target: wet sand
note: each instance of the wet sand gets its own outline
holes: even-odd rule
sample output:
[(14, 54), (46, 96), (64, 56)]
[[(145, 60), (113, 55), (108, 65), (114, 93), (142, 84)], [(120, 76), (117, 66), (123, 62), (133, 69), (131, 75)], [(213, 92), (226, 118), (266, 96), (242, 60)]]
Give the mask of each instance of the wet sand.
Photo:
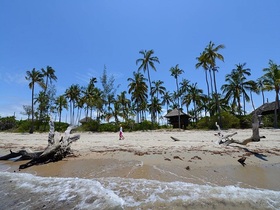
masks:
[[(19, 165), (26, 162), (0, 161), (0, 167), (1, 171), (8, 171), (16, 173), (31, 173), (39, 176), (56, 177), (68, 177), (91, 178), (114, 177), (141, 179), (150, 179), (170, 182), (176, 181), (180, 181), (198, 184), (205, 184), (221, 186), (232, 185), (248, 188), (260, 188), (280, 191), (280, 130), (268, 129), (263, 129), (259, 132), (267, 138), (255, 143), (250, 143), (246, 146), (233, 144), (229, 146), (219, 145), (215, 142), (219, 139), (214, 135), (216, 131), (163, 131), (137, 132), (125, 133), (125, 140), (118, 141), (118, 133), (81, 133), (81, 138), (71, 146), (76, 157), (70, 157), (58, 162), (35, 166), (22, 170), (18, 169)], [(41, 150), (45, 148), (47, 144), (47, 133), (41, 134), (22, 134), (0, 133), (0, 156), (9, 153), (10, 148), (14, 151), (21, 149), (31, 148), (33, 150)], [(229, 130), (226, 132), (231, 133), (236, 131), (239, 133), (233, 137), (241, 140), (251, 136), (251, 130)], [(244, 168), (237, 160), (242, 157), (247, 157)], [(178, 138), (180, 141), (172, 141), (171, 136)]]

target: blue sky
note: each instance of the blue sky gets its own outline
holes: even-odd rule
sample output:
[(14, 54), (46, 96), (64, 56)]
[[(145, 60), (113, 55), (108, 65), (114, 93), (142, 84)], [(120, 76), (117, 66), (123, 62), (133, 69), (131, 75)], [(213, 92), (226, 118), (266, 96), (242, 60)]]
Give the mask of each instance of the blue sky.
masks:
[[(261, 0), (215, 0), (211, 1), (193, 0), (135, 0), (131, 1), (117, 0), (85, 0), (81, 1), (67, 0), (51, 0), (45, 1), (25, 0), (0, 0), (0, 7), (0, 110), (0, 116), (3, 117), (15, 114), (18, 119), (22, 117), (19, 112), (23, 111), (22, 105), (31, 105), (31, 92), (25, 79), (26, 71), (34, 68), (38, 70), (48, 65), (54, 68), (58, 79), (56, 83), (57, 95), (61, 94), (73, 84), (87, 85), (91, 77), (96, 77), (98, 81), (106, 64), (107, 73), (114, 76), (116, 80), (115, 85), (120, 84), (119, 91), (127, 90), (127, 78), (132, 77), (132, 73), (137, 70), (136, 60), (141, 57), (138, 51), (153, 49), (161, 64), (156, 64), (157, 72), (151, 71), (151, 80), (163, 80), (167, 90), (172, 92), (176, 89), (175, 80), (170, 74), (169, 69), (177, 64), (184, 72), (179, 79), (188, 79), (193, 83), (197, 82), (199, 88), (206, 90), (204, 73), (202, 69), (195, 69), (196, 58), (211, 40), (216, 44), (224, 44), (226, 48), (219, 52), (225, 57), (225, 62), (217, 62), (219, 69), (217, 76), (217, 85), (219, 89), (224, 82), (225, 75), (231, 72), (235, 64), (247, 62), (246, 67), (251, 69), (252, 76), (247, 79), (256, 79), (263, 75), (262, 69), (268, 66), (268, 62), (271, 58), (275, 63), (280, 64), (280, 29), (279, 25), (280, 17), (280, 0), (265, 1)], [(265, 92), (265, 96), (270, 102), (274, 100), (274, 92), (269, 93)], [(256, 107), (262, 104), (261, 96), (254, 97)], [(246, 109), (252, 109), (249, 103)]]

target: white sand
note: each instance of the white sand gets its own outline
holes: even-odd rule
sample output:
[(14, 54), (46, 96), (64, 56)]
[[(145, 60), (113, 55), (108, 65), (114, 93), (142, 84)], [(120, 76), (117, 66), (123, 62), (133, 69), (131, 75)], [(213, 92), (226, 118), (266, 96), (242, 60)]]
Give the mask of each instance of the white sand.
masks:
[[(194, 180), (195, 183), (208, 182), (215, 183), (221, 185), (241, 183), (246, 185), (280, 190), (280, 182), (279, 178), (280, 168), (280, 129), (260, 129), (260, 135), (267, 136), (259, 142), (253, 142), (246, 145), (231, 144), (230, 146), (218, 145), (218, 137), (214, 135), (218, 131), (202, 131), (198, 130), (174, 131), (168, 131), (164, 130), (156, 131), (134, 132), (124, 132), (125, 140), (118, 140), (118, 133), (78, 133), (82, 136), (78, 141), (73, 143), (71, 147), (77, 156), (76, 158), (67, 158), (68, 161), (61, 161), (40, 166), (34, 166), (29, 169), (25, 169), (24, 172), (34, 172), (36, 169), (36, 174), (44, 176), (102, 177), (111, 176), (117, 176), (122, 177), (156, 179), (166, 181), (185, 181)], [(20, 149), (44, 150), (47, 145), (48, 133), (21, 134), (15, 133), (0, 133), (0, 156), (9, 153), (9, 150), (16, 151)], [(252, 130), (248, 129), (240, 130), (232, 130), (224, 131), (227, 133), (238, 133), (232, 137), (237, 140), (242, 140), (252, 136)], [(245, 168), (237, 160), (243, 156), (247, 158)], [(15, 163), (16, 165), (10, 170), (14, 170), (21, 163)], [(181, 141), (172, 141), (171, 136)]]

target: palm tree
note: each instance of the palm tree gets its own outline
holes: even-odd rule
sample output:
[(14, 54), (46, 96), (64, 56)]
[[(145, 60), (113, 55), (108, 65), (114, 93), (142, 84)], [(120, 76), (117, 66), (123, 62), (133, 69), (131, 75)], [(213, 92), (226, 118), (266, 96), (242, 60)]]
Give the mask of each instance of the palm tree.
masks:
[(154, 56), (153, 57), (154, 51), (152, 50), (147, 50), (149, 51), (143, 50), (145, 51), (141, 50), (139, 53), (143, 55), (143, 58), (140, 58), (136, 60), (136, 64), (137, 66), (139, 62), (140, 64), (138, 71), (142, 69), (143, 69), (144, 73), (147, 71), (149, 84), (150, 92), (150, 99), (152, 102), (152, 97), (151, 82), (149, 68), (150, 67), (155, 71), (156, 71), (155, 64), (155, 62), (160, 63), (158, 57)]
[[(209, 70), (210, 79), (211, 77), (211, 72), (206, 59), (205, 60), (205, 56), (202, 54), (200, 54), (200, 56), (196, 58), (198, 61), (195, 66), (197, 70), (199, 67), (203, 67), (205, 74), (205, 76), (207, 88), (208, 97), (210, 97), (210, 93), (209, 84), (207, 73)], [(213, 95), (212, 81), (211, 82), (211, 87), (212, 93)]]
[(222, 85), (221, 89), (223, 94), (225, 94), (225, 100), (229, 103), (230, 100), (232, 100), (232, 111), (234, 114), (235, 110), (235, 107), (237, 107), (237, 109), (240, 116), (241, 114), (241, 103), (240, 96), (242, 92), (242, 90), (240, 84), (239, 77), (238, 73), (234, 70), (232, 70), (231, 74), (227, 74), (225, 80), (226, 84)]
[(184, 72), (181, 68), (180, 70), (178, 63), (175, 67), (171, 67), (170, 69), (171, 75), (172, 76), (175, 78), (176, 82), (177, 89), (178, 99), (178, 116), (179, 128), (181, 128), (180, 121), (180, 110), (181, 108), (180, 103), (180, 99), (179, 88), (178, 79), (179, 75), (180, 75)]
[(169, 104), (170, 104), (172, 99), (171, 95), (169, 91), (165, 91), (161, 98), (162, 98), (162, 105), (165, 105), (166, 103), (166, 111), (168, 114), (169, 109), (168, 111)]
[[(129, 78), (126, 80), (130, 82), (128, 86), (129, 87), (128, 92), (130, 95), (131, 93), (131, 100), (136, 104), (137, 118), (137, 119), (138, 124), (141, 118), (142, 120), (141, 116), (142, 112), (141, 114), (141, 104), (147, 101), (148, 96), (147, 91), (148, 93), (148, 87), (145, 81), (146, 81), (143, 74), (142, 73), (138, 71), (139, 72), (133, 72), (133, 78)], [(143, 109), (142, 111), (144, 111)]]
[[(190, 84), (190, 81), (186, 79), (183, 79), (181, 83), (180, 81), (180, 87), (179, 91), (181, 95), (182, 94), (184, 98), (184, 95), (187, 95), (189, 91), (190, 86), (189, 82)], [(188, 109), (188, 105), (186, 103), (187, 112), (189, 111)]]
[(49, 81), (51, 85), (52, 83), (52, 81), (57, 81), (57, 78), (55, 74), (55, 70), (52, 67), (48, 66), (47, 65), (46, 70), (42, 68), (41, 70), (44, 77), (46, 77), (45, 89), (45, 93), (48, 87), (48, 85)]
[(27, 76), (24, 78), (29, 81), (30, 81), (29, 86), (29, 87), (32, 91), (32, 103), (31, 107), (32, 111), (32, 121), (31, 128), (29, 132), (32, 133), (33, 133), (34, 129), (34, 88), (36, 83), (43, 88), (45, 88), (45, 86), (43, 78), (43, 74), (39, 71), (38, 71), (34, 68), (33, 67), (32, 71), (26, 71)]
[(75, 113), (74, 109), (75, 111), (76, 104), (77, 104), (80, 97), (81, 90), (79, 85), (77, 84), (75, 85), (71, 85), (70, 88), (66, 89), (65, 94), (66, 98), (69, 100), (70, 108), (70, 124), (73, 125), (74, 125)]
[(121, 117), (126, 121), (128, 120), (128, 116), (130, 105), (130, 100), (126, 98), (126, 91), (122, 91), (119, 96), (118, 94), (117, 97), (117, 101), (120, 103), (121, 107), (121, 111), (122, 111), (121, 115), (122, 115)]
[(197, 105), (201, 105), (202, 103), (202, 97), (204, 97), (203, 92), (203, 90), (198, 88), (197, 85), (197, 83), (192, 83), (194, 84), (190, 85), (189, 89), (189, 93), (186, 97), (184, 101), (192, 101), (193, 103), (193, 107), (196, 121), (198, 117), (197, 113), (198, 111)]
[(59, 116), (59, 124), (61, 121), (61, 117), (63, 109), (69, 110), (68, 109), (68, 104), (66, 99), (64, 95), (61, 95), (57, 97), (55, 101), (56, 108)]
[(148, 108), (150, 111), (152, 118), (155, 118), (153, 119), (157, 118), (158, 114), (161, 113), (162, 108), (161, 105), (160, 100), (155, 97), (154, 96), (151, 104), (148, 104)]
[(264, 89), (265, 89), (263, 78), (264, 77), (261, 77), (257, 79), (257, 87), (259, 90), (259, 92), (260, 90), (262, 94), (263, 104), (265, 103)]
[(237, 64), (236, 63), (236, 68), (235, 70), (238, 74), (240, 79), (241, 85), (240, 83), (243, 97), (243, 103), (244, 107), (243, 112), (244, 110), (244, 115), (246, 114), (245, 105), (245, 101), (249, 101), (250, 100), (247, 94), (246, 93), (246, 89), (250, 89), (251, 85), (250, 83), (246, 83), (246, 76), (250, 76), (251, 75), (250, 71), (252, 70), (248, 68), (245, 68), (246, 63), (240, 64), (241, 63)]
[(158, 99), (159, 94), (163, 95), (165, 93), (166, 89), (163, 85), (164, 83), (163, 81), (159, 80), (155, 81), (154, 81), (151, 83), (155, 85), (152, 87), (152, 95), (155, 95), (156, 93), (156, 98)]
[[(263, 69), (264, 73), (265, 73), (263, 76), (263, 80), (265, 88), (265, 90), (270, 91), (274, 90), (276, 94), (275, 100), (274, 119), (274, 127), (276, 128), (279, 126), (277, 125), (278, 119), (278, 115), (280, 111), (279, 108), (279, 100), (280, 82), (280, 66), (275, 63), (271, 60), (269, 60), (269, 67)], [(277, 111), (278, 109), (278, 113), (277, 115)]]
[(216, 46), (211, 40), (204, 50), (200, 57), (200, 61), (201, 60), (206, 63), (204, 64), (208, 66), (213, 73), (214, 85), (216, 100), (216, 106), (218, 111), (219, 117), (219, 123), (221, 127), (221, 115), (220, 110), (219, 101), (217, 97), (218, 96), (217, 89), (215, 72), (217, 72), (218, 68), (216, 65), (216, 59), (218, 59), (222, 61), (224, 61), (224, 59), (223, 55), (218, 52), (220, 49), (224, 49), (226, 47), (222, 44)]

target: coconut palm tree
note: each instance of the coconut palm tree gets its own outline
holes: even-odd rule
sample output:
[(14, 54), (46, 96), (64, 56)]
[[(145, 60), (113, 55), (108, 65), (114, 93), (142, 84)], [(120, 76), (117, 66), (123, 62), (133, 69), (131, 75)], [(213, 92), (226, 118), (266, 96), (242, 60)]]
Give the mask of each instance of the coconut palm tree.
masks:
[(59, 116), (59, 124), (61, 121), (61, 117), (63, 109), (69, 110), (68, 109), (68, 104), (66, 99), (64, 95), (61, 95), (57, 97), (55, 101), (56, 108)]
[(150, 111), (152, 119), (156, 119), (158, 115), (159, 114), (160, 114), (162, 109), (160, 101), (155, 97), (154, 96), (151, 104), (148, 104), (148, 108)]
[(121, 117), (126, 121), (128, 120), (128, 116), (130, 105), (130, 100), (126, 98), (126, 93), (127, 93), (126, 91), (122, 91), (118, 96), (117, 94), (117, 98), (116, 100), (120, 103), (121, 107), (121, 112), (122, 110)]
[(139, 62), (140, 64), (138, 71), (142, 69), (143, 69), (144, 73), (147, 71), (149, 84), (150, 92), (150, 99), (152, 102), (152, 98), (151, 81), (149, 67), (150, 67), (155, 71), (156, 71), (155, 62), (158, 63), (160, 63), (158, 57), (154, 56), (153, 57), (154, 51), (152, 50), (147, 50), (149, 51), (143, 50), (142, 49), (139, 53), (143, 55), (143, 58), (140, 58), (136, 60), (136, 64), (137, 66)]
[(180, 109), (181, 109), (179, 89), (178, 78), (184, 71), (183, 70), (179, 68), (179, 64), (178, 63), (175, 67), (171, 67), (170, 69), (171, 75), (172, 76), (175, 78), (176, 82), (177, 89), (178, 99), (178, 116), (179, 128), (181, 128), (180, 121)]
[(240, 116), (241, 114), (241, 103), (240, 96), (242, 92), (240, 83), (239, 78), (239, 74), (235, 71), (233, 69), (231, 73), (226, 75), (225, 80), (226, 83), (225, 84), (221, 86), (222, 93), (225, 94), (225, 100), (226, 100), (228, 104), (231, 99), (232, 103), (232, 113), (235, 113), (235, 109), (237, 106), (237, 109)]
[[(210, 78), (212, 79), (211, 75), (211, 71), (207, 62), (207, 60), (206, 60), (204, 55), (202, 54), (200, 54), (200, 56), (196, 58), (198, 61), (195, 66), (196, 68), (197, 69), (201, 67), (203, 68), (205, 73), (205, 77), (207, 88), (208, 97), (210, 97), (210, 91), (208, 78), (207, 74), (208, 76), (207, 72), (209, 72)], [(211, 82), (211, 87), (212, 93), (213, 95), (212, 81)]]
[(27, 76), (24, 78), (29, 81), (30, 81), (29, 86), (29, 87), (32, 91), (32, 102), (31, 106), (32, 112), (32, 120), (31, 127), (29, 132), (32, 133), (33, 133), (34, 129), (34, 92), (35, 84), (37, 84), (43, 88), (45, 88), (45, 86), (43, 78), (43, 74), (39, 71), (38, 71), (34, 68), (33, 67), (32, 71), (26, 71)]
[(257, 87), (262, 94), (263, 105), (265, 102), (264, 90), (265, 88), (263, 78), (264, 77), (261, 77), (257, 79)]
[(146, 101), (147, 101), (148, 96), (147, 91), (148, 93), (148, 87), (145, 81), (146, 81), (143, 74), (142, 73), (138, 71), (139, 72), (133, 72), (133, 78), (128, 78), (127, 81), (131, 83), (128, 84), (128, 93), (131, 94), (131, 99), (134, 104), (135, 102), (137, 114), (137, 122), (139, 123), (142, 118), (141, 116), (145, 110), (141, 110), (141, 104)]
[[(278, 115), (280, 111), (279, 108), (279, 100), (280, 82), (280, 66), (275, 63), (271, 60), (269, 60), (269, 67), (263, 69), (264, 74), (263, 76), (263, 80), (265, 88), (265, 90), (270, 91), (274, 90), (276, 95), (275, 98), (275, 102), (274, 119), (274, 127), (276, 128), (279, 126), (277, 125), (278, 119)], [(277, 115), (277, 111), (278, 109), (278, 113)]]
[[(179, 87), (180, 96), (181, 94), (184, 98), (184, 95), (187, 95), (189, 91), (190, 86), (189, 82), (190, 84), (190, 81), (184, 78), (182, 81), (183, 82), (178, 83), (180, 84), (180, 89)], [(188, 104), (186, 104), (187, 112), (189, 111), (188, 108)], [(181, 105), (182, 107), (182, 104)]]
[(198, 113), (197, 115), (198, 110), (197, 105), (201, 105), (202, 103), (202, 97), (204, 97), (203, 92), (203, 90), (198, 88), (197, 83), (192, 83), (194, 84), (190, 85), (189, 90), (189, 94), (187, 94), (185, 100), (183, 101), (192, 101), (193, 103), (193, 109), (194, 111), (196, 121), (198, 117)]
[(166, 103), (166, 110), (168, 114), (168, 112), (169, 108), (168, 110), (169, 105), (172, 101), (172, 97), (169, 91), (168, 91), (164, 92), (164, 93), (161, 98), (162, 98), (162, 105), (165, 105)]
[(75, 110), (76, 104), (77, 104), (80, 97), (81, 91), (81, 89), (79, 85), (77, 84), (75, 85), (71, 85), (70, 88), (66, 89), (65, 93), (65, 97), (69, 100), (70, 108), (70, 124), (73, 125), (74, 125), (75, 114)]
[(219, 50), (223, 49), (226, 47), (222, 44), (216, 46), (211, 40), (204, 50), (200, 57), (200, 61), (201, 59), (204, 63), (205, 61), (205, 65), (209, 66), (209, 67), (213, 74), (213, 79), (215, 92), (216, 100), (216, 105), (219, 116), (219, 123), (221, 127), (221, 115), (220, 110), (219, 101), (217, 97), (218, 95), (216, 81), (216, 77), (215, 75), (218, 70), (216, 63), (217, 58), (219, 60), (224, 61), (224, 59), (223, 55), (219, 53)]
[(251, 69), (249, 68), (245, 68), (246, 64), (247, 63), (239, 64), (241, 63), (237, 64), (236, 63), (236, 68), (235, 70), (238, 74), (240, 79), (241, 85), (242, 94), (243, 98), (243, 102), (244, 110), (243, 108), (244, 115), (246, 114), (245, 105), (246, 105), (246, 101), (251, 101), (246, 93), (246, 89), (251, 89), (251, 85), (250, 83), (246, 83), (246, 76), (250, 76), (251, 74)]
[(57, 81), (57, 78), (55, 74), (55, 70), (52, 67), (48, 66), (47, 65), (46, 70), (42, 68), (41, 70), (44, 77), (46, 77), (45, 89), (45, 93), (47, 91), (49, 82), (51, 85), (52, 83), (52, 81)]
[(163, 95), (166, 90), (167, 89), (163, 86), (164, 82), (160, 80), (156, 80), (158, 81), (154, 81), (151, 83), (155, 86), (152, 87), (152, 95), (154, 96), (156, 93), (156, 98), (159, 99), (159, 94)]

